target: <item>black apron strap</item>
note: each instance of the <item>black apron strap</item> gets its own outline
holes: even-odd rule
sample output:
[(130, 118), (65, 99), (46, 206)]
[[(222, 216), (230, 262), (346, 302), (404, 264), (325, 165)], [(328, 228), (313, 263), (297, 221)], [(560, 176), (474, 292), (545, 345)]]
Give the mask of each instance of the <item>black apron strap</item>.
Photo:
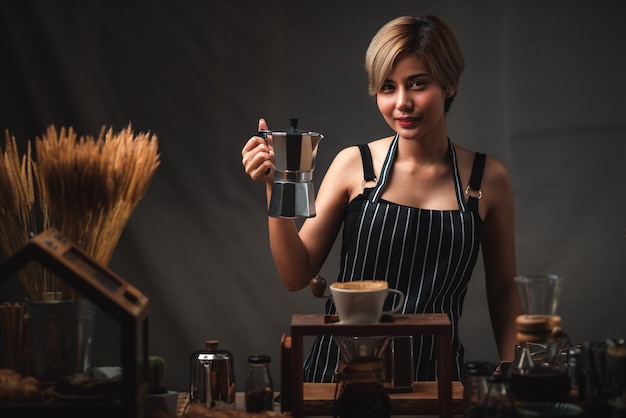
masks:
[(482, 198), (481, 183), (483, 175), (486, 155), (483, 153), (476, 152), (473, 164), (469, 185), (465, 190), (465, 194), (469, 196), (468, 201), (468, 209), (473, 212), (478, 211), (478, 201)]
[(368, 144), (359, 144), (358, 146), (360, 150), (363, 165), (364, 177), (364, 182), (376, 181), (376, 178), (374, 172), (371, 154)]

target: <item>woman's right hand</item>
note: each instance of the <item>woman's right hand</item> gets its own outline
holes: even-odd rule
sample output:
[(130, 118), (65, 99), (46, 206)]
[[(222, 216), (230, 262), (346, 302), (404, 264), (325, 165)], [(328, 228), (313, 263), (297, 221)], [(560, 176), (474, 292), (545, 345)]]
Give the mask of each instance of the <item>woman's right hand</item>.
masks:
[[(242, 150), (242, 162), (245, 171), (254, 181), (260, 181), (273, 182), (274, 172), (275, 167), (274, 162), (274, 154), (270, 135), (266, 141), (262, 136), (254, 135), (247, 141)], [(261, 117), (258, 124), (258, 131), (268, 130), (267, 122)]]

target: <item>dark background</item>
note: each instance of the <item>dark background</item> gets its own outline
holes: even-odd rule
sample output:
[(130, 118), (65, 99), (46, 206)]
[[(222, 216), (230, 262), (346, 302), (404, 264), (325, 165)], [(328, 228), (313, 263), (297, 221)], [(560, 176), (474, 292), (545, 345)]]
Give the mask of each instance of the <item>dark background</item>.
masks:
[[(220, 339), (220, 346), (233, 352), (239, 390), (243, 387), (248, 354), (271, 354), (274, 376), (279, 387), (279, 338), (288, 332), (292, 313), (322, 313), (323, 303), (307, 290), (289, 294), (278, 279), (268, 247), (264, 186), (248, 179), (241, 166), (240, 148), (256, 130), (258, 117), (265, 117), (273, 129), (286, 129), (289, 117), (300, 117), (300, 128), (323, 132), (314, 179), (317, 187), (334, 155), (343, 147), (391, 134), (368, 94), (363, 61), (368, 42), (381, 25), (400, 14), (438, 14), (452, 26), (464, 51), (467, 67), (448, 120), (451, 140), (501, 159), (510, 169), (516, 204), (518, 272), (563, 274), (566, 278), (558, 310), (574, 342), (626, 336), (624, 301), (626, 294), (626, 125), (625, 80), (626, 3), (618, 1), (354, 1), (271, 1), (243, 0), (131, 1), (0, 1), (0, 127), (18, 138), (22, 148), (51, 125), (72, 126), (81, 134), (96, 135), (104, 125), (119, 131), (131, 123), (135, 131), (157, 134), (162, 162), (144, 199), (140, 202), (124, 232), (110, 267), (150, 298), (150, 353), (168, 360), (167, 383), (172, 390), (188, 390), (189, 357), (208, 338)], [(485, 304), (483, 270), (479, 263), (467, 298), (461, 332), (467, 349), (466, 360), (497, 360)], [(332, 283), (339, 269), (336, 250), (320, 272)], [(5, 283), (1, 289), (7, 299), (17, 292)]]

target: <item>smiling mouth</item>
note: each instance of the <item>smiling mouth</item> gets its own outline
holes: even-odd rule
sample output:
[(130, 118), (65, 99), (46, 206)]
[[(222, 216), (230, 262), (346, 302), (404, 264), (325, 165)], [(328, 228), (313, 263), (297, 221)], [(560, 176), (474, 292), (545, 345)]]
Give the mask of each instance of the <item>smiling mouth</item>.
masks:
[(398, 118), (397, 121), (400, 126), (405, 127), (413, 126), (418, 120), (417, 118)]

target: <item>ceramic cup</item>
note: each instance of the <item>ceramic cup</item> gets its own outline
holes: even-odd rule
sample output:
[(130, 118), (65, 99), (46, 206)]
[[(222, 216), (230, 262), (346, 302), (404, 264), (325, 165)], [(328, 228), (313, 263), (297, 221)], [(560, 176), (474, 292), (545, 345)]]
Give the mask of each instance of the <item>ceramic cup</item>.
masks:
[[(378, 323), (383, 314), (388, 314), (399, 311), (403, 305), (405, 296), (401, 291), (394, 289), (389, 289), (387, 281), (377, 280), (358, 280), (360, 281), (342, 282), (337, 282), (330, 285), (330, 291), (333, 302), (336, 308), (340, 324), (359, 324)], [(397, 299), (394, 308), (390, 311), (383, 311), (384, 303), (390, 293), (397, 293)]]

